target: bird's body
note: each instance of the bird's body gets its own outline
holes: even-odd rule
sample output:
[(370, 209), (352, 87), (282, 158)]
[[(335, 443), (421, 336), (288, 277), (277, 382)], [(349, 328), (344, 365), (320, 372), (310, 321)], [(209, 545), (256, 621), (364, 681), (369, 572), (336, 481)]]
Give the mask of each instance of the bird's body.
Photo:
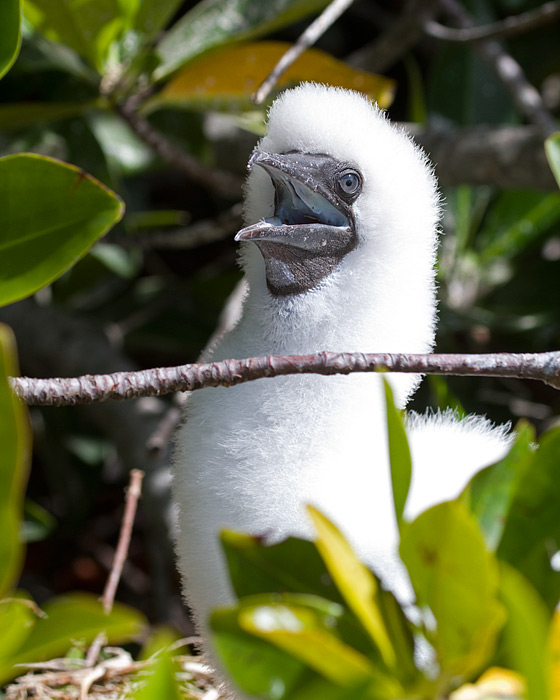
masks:
[[(249, 226), (239, 234), (248, 289), (240, 321), (213, 347), (212, 360), (278, 354), (305, 354), (323, 351), (424, 353), (432, 348), (436, 315), (434, 267), (439, 209), (436, 181), (423, 154), (370, 103), (355, 93), (306, 84), (279, 97), (270, 111), (267, 133), (255, 153), (246, 192), (245, 218)], [(207, 614), (213, 607), (230, 602), (232, 594), (218, 541), (219, 530), (228, 528), (279, 539), (289, 535), (308, 537), (312, 535), (304, 504), (314, 504), (344, 532), (366, 563), (403, 599), (411, 594), (396, 554), (397, 533), (388, 460), (383, 385), (379, 375), (326, 376), (302, 375), (259, 380), (231, 388), (204, 389), (191, 395), (178, 439), (174, 469), (174, 494), (179, 513), (178, 557), (188, 599), (205, 635)], [(437, 502), (455, 497), (477, 470), (503, 456), (509, 442), (502, 431), (492, 431), (481, 418), (460, 425), (451, 414), (434, 418), (413, 418), (409, 424), (414, 473), (406, 514), (411, 516)], [(398, 405), (403, 408), (420, 379), (412, 375), (391, 375), (390, 380)], [(328, 171), (321, 189), (312, 183)], [(293, 214), (294, 201), (306, 214)]]

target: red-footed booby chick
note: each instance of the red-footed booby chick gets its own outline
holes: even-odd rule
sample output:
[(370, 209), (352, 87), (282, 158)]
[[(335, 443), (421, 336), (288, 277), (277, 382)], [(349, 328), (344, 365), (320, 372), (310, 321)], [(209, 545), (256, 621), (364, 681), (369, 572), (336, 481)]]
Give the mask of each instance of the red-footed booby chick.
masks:
[[(424, 154), (369, 101), (357, 93), (306, 83), (281, 95), (270, 108), (267, 133), (250, 157), (245, 203), (246, 227), (237, 234), (248, 290), (239, 322), (215, 344), (212, 360), (279, 354), (306, 354), (321, 351), (426, 353), (433, 347), (436, 312), (434, 265), (438, 239), (439, 197), (433, 172)], [(292, 376), (258, 380), (231, 388), (210, 388), (193, 393), (187, 405), (185, 421), (178, 434), (174, 466), (174, 497), (178, 510), (177, 552), (186, 595), (204, 639), (209, 639), (207, 618), (212, 608), (232, 602), (232, 593), (217, 534), (224, 528), (281, 539), (291, 535), (309, 538), (313, 535), (304, 504), (313, 503), (341, 529), (360, 556), (405, 603), (412, 599), (410, 584), (396, 554), (398, 538), (391, 487), (382, 378), (372, 373), (346, 376)], [(451, 413), (433, 417), (414, 417), (408, 422), (414, 473), (405, 514), (408, 518), (439, 502), (456, 497), (476, 471), (502, 457), (510, 444), (506, 432), (475, 416), (460, 422)], [(403, 408), (421, 379), (418, 375), (388, 375), (398, 405)]]

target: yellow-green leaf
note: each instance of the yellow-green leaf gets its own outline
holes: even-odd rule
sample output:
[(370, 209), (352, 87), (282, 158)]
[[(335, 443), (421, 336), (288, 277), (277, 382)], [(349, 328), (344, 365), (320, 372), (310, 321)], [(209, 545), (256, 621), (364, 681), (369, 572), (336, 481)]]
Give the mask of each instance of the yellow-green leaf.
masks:
[[(246, 106), (250, 104), (251, 95), (265, 78), (290, 45), (284, 42), (264, 41), (231, 45), (204, 55), (192, 61), (177, 74), (155, 98), (147, 103), (146, 108), (150, 110), (165, 105), (174, 104), (180, 106), (205, 108), (216, 107)], [(364, 93), (384, 108), (391, 104), (396, 86), (393, 80), (353, 68), (318, 49), (308, 49), (283, 74), (275, 88), (282, 89), (302, 81), (312, 81), (356, 90)]]
[(545, 142), (545, 150), (547, 158), (556, 180), (560, 188), (560, 132), (556, 132), (547, 138)]
[(19, 0), (1, 0), (0, 5), (0, 78), (8, 71), (15, 61), (19, 52), (21, 43), (21, 37), (20, 18), (21, 12)]
[(392, 390), (388, 381), (384, 378), (389, 455), (391, 471), (393, 497), (397, 522), (400, 530), (402, 522), (403, 513), (409, 489), (412, 472), (411, 457), (401, 411), (398, 410), (394, 403)]
[(390, 640), (380, 611), (376, 602), (377, 584), (374, 576), (359, 560), (346, 540), (340, 532), (328, 519), (312, 506), (307, 507), (318, 535), (315, 544), (332, 578), (353, 612), (359, 619), (377, 646), (385, 663), (391, 667), (396, 663), (395, 653)]
[(31, 445), (31, 437), (26, 408), (13, 394), (8, 383), (8, 376), (18, 376), (15, 341), (11, 328), (0, 324), (0, 557), (0, 598), (4, 597), (15, 584), (20, 571), (24, 550), (21, 538), (21, 524), (23, 512), (23, 501), (29, 465)]

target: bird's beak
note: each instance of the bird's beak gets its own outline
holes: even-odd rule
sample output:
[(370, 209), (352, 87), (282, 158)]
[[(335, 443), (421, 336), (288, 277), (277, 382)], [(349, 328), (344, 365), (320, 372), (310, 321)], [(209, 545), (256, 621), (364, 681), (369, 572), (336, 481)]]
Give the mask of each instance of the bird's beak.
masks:
[(343, 201), (336, 197), (332, 189), (332, 171), (336, 163), (330, 156), (298, 153), (278, 154), (255, 150), (250, 158), (248, 167), (260, 166), (270, 175), (275, 189), (275, 210), (273, 216), (242, 229), (234, 238), (238, 241), (269, 241), (318, 253), (325, 252), (325, 247), (332, 252), (346, 247), (353, 228), (353, 219), (350, 207)]
[(275, 295), (290, 295), (300, 293), (314, 287), (334, 269), (347, 253), (351, 251), (357, 244), (353, 213), (350, 204), (336, 194), (335, 184), (341, 165), (329, 156), (321, 154), (294, 153), (278, 154), (255, 150), (249, 162), (249, 169), (257, 165), (263, 168), (271, 178), (275, 190), (274, 212), (272, 216), (245, 227), (236, 234), (235, 240), (256, 243), (265, 261), (268, 288)]

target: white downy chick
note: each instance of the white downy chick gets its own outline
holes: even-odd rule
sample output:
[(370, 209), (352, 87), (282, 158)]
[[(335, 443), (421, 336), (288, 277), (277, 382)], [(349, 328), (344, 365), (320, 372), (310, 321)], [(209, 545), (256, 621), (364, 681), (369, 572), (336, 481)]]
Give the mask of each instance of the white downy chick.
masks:
[[(439, 198), (432, 169), (423, 153), (370, 102), (357, 93), (306, 83), (281, 95), (270, 109), (267, 133), (251, 156), (245, 203), (246, 228), (237, 234), (248, 291), (239, 323), (214, 346), (211, 360), (278, 354), (306, 354), (320, 351), (425, 353), (433, 347), (436, 312), (434, 265), (438, 234)], [(230, 388), (208, 388), (191, 394), (178, 438), (174, 464), (174, 497), (178, 510), (177, 552), (186, 594), (203, 637), (208, 637), (208, 612), (232, 601), (232, 593), (218, 538), (219, 530), (227, 528), (280, 540), (288, 536), (312, 537), (305, 504), (314, 504), (340, 528), (360, 556), (405, 603), (411, 600), (410, 584), (395, 552), (398, 540), (389, 469), (382, 379), (373, 373), (329, 377), (305, 375), (264, 379)], [(505, 429), (495, 429), (481, 417), (460, 422), (450, 413), (432, 417), (411, 416), (409, 430), (414, 474), (405, 514), (408, 518), (435, 504), (457, 496), (475, 472), (505, 455), (509, 442)], [(418, 375), (388, 375), (398, 406), (403, 407), (421, 379)]]

